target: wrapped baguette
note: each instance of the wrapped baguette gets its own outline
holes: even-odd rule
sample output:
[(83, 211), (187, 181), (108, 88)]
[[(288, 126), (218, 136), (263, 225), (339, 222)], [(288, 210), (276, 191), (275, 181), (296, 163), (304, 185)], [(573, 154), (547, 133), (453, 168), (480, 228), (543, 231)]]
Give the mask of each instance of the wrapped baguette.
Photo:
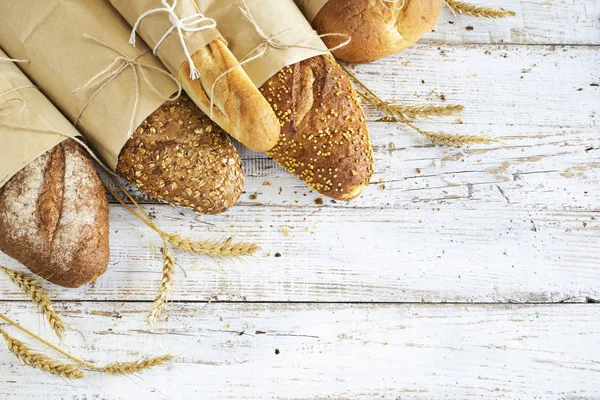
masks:
[(0, 50), (0, 141), (3, 152), (0, 162), (0, 250), (22, 263), (33, 272), (53, 283), (67, 287), (77, 287), (95, 280), (106, 271), (109, 259), (108, 206), (102, 183), (91, 160), (82, 148), (70, 138), (80, 135), (57, 109), (38, 91), (18, 68)]
[(160, 200), (191, 208), (201, 213), (219, 213), (232, 206), (240, 196), (244, 178), (238, 153), (226, 134), (198, 109), (188, 97), (182, 96), (174, 101), (168, 101), (169, 96), (178, 91), (177, 83), (141, 41), (134, 49), (128, 42), (131, 29), (107, 0), (76, 2), (57, 0), (44, 1), (22, 0), (16, 2), (5, 2), (0, 7), (0, 43), (12, 57), (31, 60), (22, 68), (40, 88), (77, 126), (104, 161), (120, 175), (134, 183), (142, 191)]
[[(113, 5), (150, 47), (154, 49), (158, 57), (179, 81), (192, 100), (224, 130), (252, 150), (263, 152), (272, 149), (279, 137), (280, 129), (279, 123), (270, 106), (240, 66), (216, 28), (212, 27), (210, 20), (202, 16), (193, 0), (178, 0), (172, 1), (144, 0), (110, 0)], [(178, 29), (173, 29), (173, 20), (180, 21), (184, 26)], [(191, 68), (197, 68), (199, 76), (193, 80)], [(164, 34), (171, 31), (165, 38)]]
[(358, 196), (370, 180), (373, 170), (372, 149), (364, 115), (354, 90), (346, 75), (330, 54), (326, 47), (307, 22), (292, 0), (233, 0), (225, 2), (217, 0), (196, 0), (201, 12), (216, 20), (222, 35), (251, 78), (272, 106), (281, 124), (281, 138), (274, 148), (266, 154), (301, 179), (310, 187), (327, 196), (342, 200), (348, 200)]
[[(404, 50), (412, 46), (426, 33), (431, 31), (437, 23), (442, 7), (442, 0), (295, 0), (318, 34), (343, 33), (350, 35), (352, 39), (350, 44), (335, 51), (334, 56), (348, 63), (365, 63), (375, 61), (384, 57)], [(337, 43), (335, 38), (325, 37), (323, 41), (331, 47)]]

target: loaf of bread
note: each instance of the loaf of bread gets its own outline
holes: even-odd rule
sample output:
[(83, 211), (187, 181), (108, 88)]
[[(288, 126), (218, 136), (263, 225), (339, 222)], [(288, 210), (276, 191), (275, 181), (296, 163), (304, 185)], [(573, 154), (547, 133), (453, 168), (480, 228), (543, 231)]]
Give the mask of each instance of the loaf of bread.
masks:
[(0, 190), (0, 250), (24, 264), (33, 272), (51, 282), (66, 287), (77, 287), (97, 279), (107, 268), (109, 257), (108, 206), (103, 186), (94, 166), (83, 149), (72, 140), (67, 140), (40, 156), (11, 178)]
[(121, 151), (118, 160), (117, 173), (137, 186), (140, 190), (157, 199), (177, 205), (187, 207), (204, 214), (217, 214), (234, 205), (240, 197), (244, 182), (244, 177), (238, 152), (227, 135), (206, 116), (198, 108), (187, 96), (183, 95), (177, 100), (166, 103), (149, 116), (137, 129)]
[[(334, 52), (335, 57), (349, 63), (364, 63), (371, 62), (401, 51), (413, 45), (426, 33), (431, 31), (437, 22), (441, 11), (442, 0), (400, 0), (396, 2), (386, 2), (382, 0), (329, 0), (312, 20), (312, 25), (319, 34), (338, 33), (349, 34), (352, 39), (348, 45)], [(323, 37), (325, 42), (330, 48), (338, 44), (339, 39), (332, 37)]]
[(281, 137), (278, 143), (268, 154), (278, 163), (322, 194), (340, 200), (348, 200), (357, 197), (369, 182), (373, 172), (373, 154), (364, 114), (351, 83), (345, 73), (330, 55), (316, 56), (284, 68), (265, 83), (260, 90), (272, 106), (281, 122)]
[(219, 38), (213, 41), (191, 56), (200, 72), (200, 78), (191, 81), (189, 63), (184, 62), (178, 72), (178, 79), (185, 91), (204, 112), (210, 115), (212, 88), (215, 81), (214, 102), (212, 113), (212, 119), (230, 135), (252, 150), (262, 152), (269, 150), (274, 147), (279, 138), (280, 132), (279, 122), (272, 109), (242, 68), (223, 40)]

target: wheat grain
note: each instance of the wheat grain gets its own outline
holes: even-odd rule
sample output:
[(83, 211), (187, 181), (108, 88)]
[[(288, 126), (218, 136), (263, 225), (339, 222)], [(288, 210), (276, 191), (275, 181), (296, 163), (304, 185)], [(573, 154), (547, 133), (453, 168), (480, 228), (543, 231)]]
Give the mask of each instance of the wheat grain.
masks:
[(455, 12), (468, 16), (483, 18), (487, 18), (494, 19), (510, 17), (517, 15), (514, 11), (490, 8), (488, 7), (478, 7), (470, 4), (455, 0), (445, 0), (445, 2), (450, 9)]
[(460, 147), (461, 145), (470, 144), (486, 144), (496, 142), (497, 140), (486, 136), (474, 135), (457, 134), (439, 133), (435, 133), (418, 130), (419, 133), (434, 143), (439, 145)]
[(54, 308), (51, 301), (37, 280), (21, 272), (16, 271), (0, 266), (0, 270), (6, 274), (12, 282), (16, 284), (20, 288), (27, 294), (29, 295), (35, 305), (39, 307), (40, 311), (44, 314), (51, 328), (59, 338), (63, 338), (66, 328), (64, 323)]
[(229, 257), (246, 256), (254, 254), (259, 250), (259, 246), (253, 243), (243, 242), (234, 243), (231, 237), (224, 242), (210, 241), (195, 241), (185, 238), (178, 234), (165, 234), (165, 239), (173, 246), (181, 250), (188, 251), (191, 253), (202, 254), (215, 257)]
[(140, 360), (132, 362), (118, 362), (112, 363), (100, 369), (109, 374), (114, 375), (118, 375), (133, 374), (148, 369), (158, 366), (163, 365), (168, 363), (174, 359), (174, 357), (170, 355), (161, 356), (150, 358), (143, 358)]
[(435, 105), (413, 106), (407, 106), (388, 104), (386, 104), (390, 114), (399, 114), (409, 119), (452, 116), (462, 112), (464, 110), (464, 106), (460, 105), (447, 105), (441, 106)]
[(11, 337), (4, 331), (0, 329), (0, 333), (6, 342), (10, 351), (20, 360), (27, 365), (47, 372), (59, 376), (69, 379), (80, 379), (84, 377), (83, 373), (77, 366), (64, 364), (41, 354), (32, 352), (25, 344), (16, 339)]
[(153, 325), (156, 321), (163, 313), (165, 309), (169, 292), (172, 284), (175, 271), (175, 262), (168, 250), (166, 243), (165, 245), (161, 250), (163, 257), (163, 266), (161, 283), (158, 294), (154, 300), (150, 311), (147, 317), (147, 321), (148, 325)]

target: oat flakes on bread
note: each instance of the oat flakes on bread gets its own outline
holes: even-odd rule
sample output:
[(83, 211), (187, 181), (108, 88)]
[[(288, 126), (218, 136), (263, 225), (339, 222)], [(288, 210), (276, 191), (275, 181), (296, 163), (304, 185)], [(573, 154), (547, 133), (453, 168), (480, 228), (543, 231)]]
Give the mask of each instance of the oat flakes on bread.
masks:
[(239, 155), (228, 136), (209, 119), (186, 95), (182, 95), (179, 99), (166, 103), (149, 116), (134, 133), (120, 153), (117, 168), (117, 173), (137, 186), (140, 190), (157, 199), (189, 208), (203, 214), (216, 214), (224, 211), (234, 205), (240, 197), (244, 182), (244, 176)]
[(34, 273), (51, 282), (62, 286), (74, 288), (93, 281), (105, 272), (109, 259), (109, 234), (108, 205), (103, 186), (94, 165), (84, 150), (70, 138), (43, 154), (12, 177), (0, 190), (0, 250), (27, 266)]

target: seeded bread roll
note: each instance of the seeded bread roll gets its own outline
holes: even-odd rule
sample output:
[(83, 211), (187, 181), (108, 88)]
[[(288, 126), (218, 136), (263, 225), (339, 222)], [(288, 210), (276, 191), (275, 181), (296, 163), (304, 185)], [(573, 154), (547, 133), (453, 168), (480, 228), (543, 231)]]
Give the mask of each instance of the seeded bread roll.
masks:
[(182, 95), (178, 100), (166, 103), (147, 118), (138, 128), (121, 151), (118, 161), (117, 173), (137, 186), (140, 190), (157, 199), (177, 205), (187, 207), (204, 214), (216, 214), (224, 211), (236, 203), (241, 194), (244, 182), (244, 177), (240, 159), (237, 151), (226, 134), (204, 115), (187, 96)]
[(67, 140), (40, 156), (11, 178), (0, 190), (0, 250), (24, 264), (33, 272), (52, 283), (73, 288), (95, 280), (106, 271), (109, 259), (108, 206), (103, 186), (94, 166), (83, 149), (72, 140)]
[(364, 114), (351, 83), (347, 76), (330, 55), (313, 57), (285, 68), (271, 78), (261, 87), (261, 91), (272, 106), (281, 122), (281, 138), (275, 147), (267, 154), (289, 171), (306, 182), (308, 186), (327, 196), (341, 200), (348, 200), (357, 197), (369, 182), (373, 172), (373, 154)]
[[(400, 0), (395, 3), (385, 3), (381, 0), (329, 0), (313, 20), (312, 25), (319, 34), (336, 33), (344, 33), (350, 35), (352, 39), (348, 45), (334, 52), (335, 57), (350, 63), (367, 63), (404, 50), (413, 45), (426, 33), (431, 31), (437, 22), (441, 11), (442, 0)], [(336, 46), (340, 40), (332, 37), (325, 37), (324, 41), (330, 47)]]

